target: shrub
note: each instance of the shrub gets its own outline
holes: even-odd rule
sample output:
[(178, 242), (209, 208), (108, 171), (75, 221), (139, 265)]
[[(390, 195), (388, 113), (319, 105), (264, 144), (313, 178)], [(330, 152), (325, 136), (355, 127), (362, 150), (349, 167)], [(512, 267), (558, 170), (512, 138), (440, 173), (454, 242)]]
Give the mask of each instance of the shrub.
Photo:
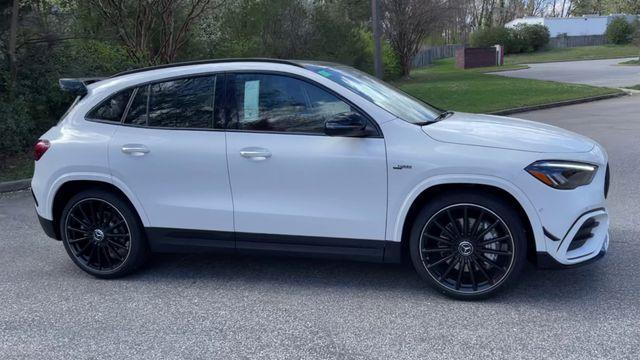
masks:
[(608, 25), (605, 34), (610, 43), (617, 44), (627, 44), (631, 42), (634, 34), (635, 30), (633, 25), (627, 21), (625, 17), (615, 17)]
[(33, 123), (28, 113), (28, 108), (25, 102), (21, 99), (15, 99), (11, 100), (5, 99), (0, 99), (0, 133), (0, 154), (12, 154), (22, 151), (29, 145), (34, 143), (34, 138), (32, 134), (33, 127)]
[(550, 34), (548, 29), (545, 25), (535, 24), (533, 25), (521, 25), (517, 26), (515, 30), (518, 35), (522, 40), (523, 48), (520, 50), (523, 52), (532, 52), (540, 50), (547, 46), (549, 42), (550, 38)]
[(537, 51), (543, 48), (548, 44), (550, 37), (548, 28), (542, 25), (529, 25), (524, 24), (511, 28), (498, 27), (494, 28), (484, 28), (477, 31), (472, 34), (470, 44), (475, 47), (488, 47), (498, 44), (503, 45), (505, 49), (505, 53), (511, 53), (530, 52)]
[(511, 29), (506, 28), (502, 27), (494, 27), (490, 28), (483, 28), (478, 30), (471, 35), (470, 42), (471, 46), (476, 47), (489, 47), (498, 44), (505, 46), (505, 50), (509, 45), (513, 45), (512, 40), (513, 42)]

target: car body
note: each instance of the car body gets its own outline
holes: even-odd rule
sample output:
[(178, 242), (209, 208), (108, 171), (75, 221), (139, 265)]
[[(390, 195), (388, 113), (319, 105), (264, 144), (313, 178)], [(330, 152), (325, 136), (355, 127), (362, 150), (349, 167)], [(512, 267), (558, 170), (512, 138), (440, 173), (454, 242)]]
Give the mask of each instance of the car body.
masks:
[[(494, 216), (499, 225), (488, 231), (511, 239), (486, 250), (500, 256), (500, 252), (526, 257), (544, 267), (571, 267), (602, 257), (608, 248), (608, 217), (605, 200), (608, 184), (608, 161), (606, 151), (591, 139), (549, 125), (499, 116), (443, 112), (402, 94), (364, 74), (344, 66), (324, 63), (250, 59), (187, 63), (129, 72), (88, 84), (66, 80), (82, 94), (59, 123), (42, 136), (43, 155), (36, 163), (32, 184), (37, 213), (46, 232), (52, 237), (65, 240), (64, 215), (70, 200), (80, 192), (96, 188), (114, 194), (124, 201), (117, 211), (126, 219), (121, 207), (129, 207), (143, 231), (141, 237), (150, 251), (222, 250), (344, 257), (368, 261), (397, 262), (408, 252), (415, 251), (414, 264), (421, 263), (421, 251), (444, 254), (458, 245), (458, 253), (438, 259), (448, 272), (461, 273), (439, 289), (452, 296), (467, 298), (490, 295), (502, 286), (490, 286), (479, 292), (475, 271), (491, 269), (490, 258), (481, 264), (462, 255), (481, 241), (468, 236), (454, 241), (454, 233), (470, 233), (477, 219), (476, 235), (491, 226), (482, 222), (480, 212)], [(431, 224), (419, 216), (432, 216), (446, 207), (458, 217), (434, 236), (449, 247), (427, 250), (417, 234), (420, 250), (412, 251), (412, 230), (418, 220), (425, 221), (423, 234)], [(81, 234), (95, 240), (97, 228), (83, 220)], [(438, 284), (438, 279), (425, 264), (425, 277)], [(508, 274), (515, 258), (498, 266)], [(444, 204), (422, 213), (434, 201)], [(463, 196), (458, 203), (446, 205), (447, 200)], [(120, 237), (133, 236), (123, 229)], [(102, 256), (114, 260), (105, 249)], [(576, 174), (566, 187), (563, 182)]]

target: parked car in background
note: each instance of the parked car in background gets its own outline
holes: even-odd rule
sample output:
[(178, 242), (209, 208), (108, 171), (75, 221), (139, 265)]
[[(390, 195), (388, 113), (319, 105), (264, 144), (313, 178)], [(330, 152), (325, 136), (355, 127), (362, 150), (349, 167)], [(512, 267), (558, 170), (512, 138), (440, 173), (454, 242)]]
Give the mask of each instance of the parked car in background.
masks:
[(128, 274), (142, 265), (150, 252), (196, 250), (307, 255), (384, 262), (411, 260), (420, 276), (447, 295), (468, 300), (489, 296), (514, 282), (528, 258), (540, 266), (573, 267), (599, 258), (607, 252), (609, 219), (605, 203), (609, 175), (606, 151), (592, 140), (552, 126), (511, 118), (444, 111), (415, 99), (370, 76), (347, 66), (320, 62), (247, 59), (185, 63), (130, 71), (99, 80), (62, 79), (61, 87), (79, 96), (61, 121), (42, 136), (35, 149), (36, 166), (32, 186), (38, 216), (46, 234), (61, 241), (75, 265), (95, 277), (112, 278)]

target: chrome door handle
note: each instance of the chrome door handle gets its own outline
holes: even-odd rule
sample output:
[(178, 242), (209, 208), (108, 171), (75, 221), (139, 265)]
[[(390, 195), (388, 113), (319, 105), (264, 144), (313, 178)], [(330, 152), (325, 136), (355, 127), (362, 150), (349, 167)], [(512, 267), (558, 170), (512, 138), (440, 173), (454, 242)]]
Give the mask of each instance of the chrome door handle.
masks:
[(270, 157), (271, 157), (271, 153), (267, 150), (262, 148), (255, 148), (251, 147), (253, 148), (246, 148), (241, 150), (240, 153), (241, 156), (252, 160), (258, 161), (265, 160)]
[(150, 151), (146, 146), (139, 144), (128, 144), (122, 146), (121, 151), (126, 154), (128, 154), (134, 156), (141, 156), (146, 154), (150, 152)]

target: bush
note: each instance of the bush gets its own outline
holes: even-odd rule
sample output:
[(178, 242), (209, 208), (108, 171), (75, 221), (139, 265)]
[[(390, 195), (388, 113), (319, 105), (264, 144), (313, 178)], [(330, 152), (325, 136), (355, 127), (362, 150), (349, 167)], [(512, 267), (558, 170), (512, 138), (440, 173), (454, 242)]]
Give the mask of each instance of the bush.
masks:
[(548, 44), (550, 37), (548, 28), (542, 25), (530, 25), (522, 24), (512, 28), (497, 27), (493, 28), (484, 28), (477, 31), (472, 34), (470, 42), (471, 46), (478, 47), (488, 47), (499, 44), (505, 47), (505, 53), (510, 53), (531, 52), (541, 50)]
[(548, 29), (545, 25), (536, 24), (534, 25), (520, 25), (515, 28), (515, 31), (521, 39), (523, 46), (521, 50), (523, 52), (531, 52), (538, 51), (544, 48), (549, 42), (550, 38), (550, 34)]
[(627, 44), (631, 42), (634, 34), (635, 30), (633, 25), (627, 21), (625, 17), (615, 17), (608, 25), (605, 34), (610, 43), (617, 44)]
[(505, 46), (505, 50), (510, 45), (512, 45), (512, 34), (511, 30), (503, 27), (494, 27), (490, 28), (483, 28), (478, 30), (471, 35), (470, 42), (471, 46), (476, 47), (489, 47), (498, 44)]
[(0, 154), (12, 154), (23, 151), (26, 147), (34, 143), (34, 136), (32, 135), (33, 123), (28, 113), (28, 108), (25, 102), (21, 99), (15, 99), (11, 100), (5, 99), (0, 99), (0, 133)]

